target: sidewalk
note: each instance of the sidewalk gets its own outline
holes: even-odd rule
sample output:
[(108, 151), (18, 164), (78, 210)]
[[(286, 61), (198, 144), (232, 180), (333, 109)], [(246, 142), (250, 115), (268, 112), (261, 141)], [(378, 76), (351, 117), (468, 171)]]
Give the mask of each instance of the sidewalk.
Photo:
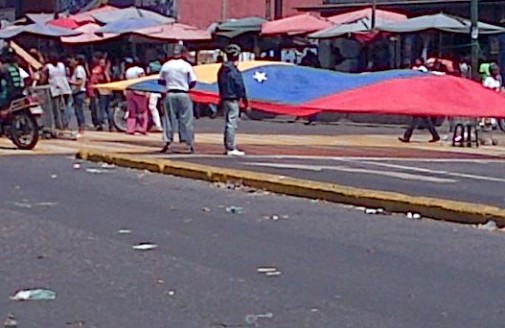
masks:
[[(496, 133), (495, 138), (499, 140), (499, 146), (487, 146), (469, 148), (453, 147), (448, 142), (441, 142), (434, 144), (427, 143), (429, 136), (418, 133), (409, 145), (399, 142), (396, 135), (373, 134), (361, 135), (337, 135), (333, 136), (282, 134), (238, 134), (237, 136), (237, 142), (240, 148), (250, 155), (263, 155), (324, 156), (376, 157), (437, 158), (463, 158), (482, 157), (505, 158), (505, 134)], [(49, 140), (42, 140), (33, 152), (23, 152), (18, 150), (5, 138), (0, 138), (0, 155), (36, 155), (73, 154), (80, 149), (85, 149), (118, 153), (153, 155), (162, 147), (161, 134), (153, 133), (147, 136), (131, 136), (121, 133), (95, 132), (88, 132), (76, 141), (55, 139)], [(221, 133), (196, 133), (196, 152), (194, 156), (209, 155), (218, 156), (223, 154), (222, 137)], [(180, 155), (184, 150), (184, 145), (174, 144), (175, 155)], [(166, 154), (168, 158), (172, 155)]]

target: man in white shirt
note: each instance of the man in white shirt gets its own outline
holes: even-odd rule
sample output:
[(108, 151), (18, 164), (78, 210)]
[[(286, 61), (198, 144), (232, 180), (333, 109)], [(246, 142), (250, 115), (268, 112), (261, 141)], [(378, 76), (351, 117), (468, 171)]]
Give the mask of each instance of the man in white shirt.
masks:
[[(497, 64), (493, 63), (489, 66), (490, 75), (486, 77), (483, 81), (483, 86), (490, 89), (494, 90), (497, 92), (502, 92), (502, 88), (503, 86), (500, 68)], [(497, 120), (494, 118), (482, 118), (479, 123), (480, 126), (489, 130), (497, 125)]]
[(494, 63), (490, 65), (490, 76), (486, 77), (483, 82), (483, 86), (490, 89), (500, 92), (502, 87), (502, 80), (500, 72), (500, 69), (498, 65)]
[(178, 125), (180, 142), (186, 142), (189, 153), (194, 153), (194, 135), (193, 112), (193, 104), (188, 91), (195, 86), (197, 81), (196, 76), (192, 67), (187, 61), (188, 50), (183, 45), (176, 45), (173, 52), (174, 57), (163, 65), (160, 72), (159, 84), (163, 86), (166, 92), (166, 96), (164, 102), (164, 108), (165, 114), (163, 120), (164, 141), (165, 145), (161, 151), (164, 153), (170, 150), (170, 146), (173, 141), (174, 131)]

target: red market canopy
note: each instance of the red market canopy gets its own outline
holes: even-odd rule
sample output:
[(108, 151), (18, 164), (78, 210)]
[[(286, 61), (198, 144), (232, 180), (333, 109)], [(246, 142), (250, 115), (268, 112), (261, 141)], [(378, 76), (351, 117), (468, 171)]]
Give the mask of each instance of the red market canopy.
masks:
[(68, 29), (72, 29), (72, 30), (76, 29), (81, 26), (74, 20), (70, 18), (59, 18), (48, 22), (47, 24), (54, 26)]
[(95, 23), (97, 22), (93, 15), (103, 13), (109, 13), (120, 9), (112, 6), (104, 6), (93, 10), (70, 16), (66, 17), (62, 17), (49, 21), (48, 24), (55, 26), (64, 28), (69, 29), (76, 29), (88, 23)]
[(303, 14), (289, 17), (264, 23), (262, 26), (261, 34), (266, 35), (278, 35), (282, 34), (297, 35), (301, 35), (310, 33), (324, 29), (332, 26), (332, 22), (315, 16), (309, 13)]
[(170, 41), (204, 41), (211, 40), (212, 38), (211, 34), (208, 32), (189, 25), (177, 23), (171, 24), (166, 24), (159, 26), (143, 28), (131, 33), (138, 35), (151, 39)]
[(77, 32), (81, 32), (82, 34), (77, 36), (65, 37), (61, 38), (62, 43), (69, 44), (83, 44), (94, 43), (114, 38), (118, 36), (117, 34), (111, 34), (107, 33), (103, 34), (95, 34), (96, 31), (102, 27), (97, 24), (89, 23), (74, 30)]
[[(333, 16), (326, 18), (330, 21), (335, 24), (347, 24), (356, 22), (365, 19), (372, 20), (372, 8), (366, 8), (359, 10), (350, 12)], [(375, 16), (377, 24), (381, 24), (384, 22), (395, 22), (407, 20), (407, 16), (402, 14), (397, 13), (378, 9)]]

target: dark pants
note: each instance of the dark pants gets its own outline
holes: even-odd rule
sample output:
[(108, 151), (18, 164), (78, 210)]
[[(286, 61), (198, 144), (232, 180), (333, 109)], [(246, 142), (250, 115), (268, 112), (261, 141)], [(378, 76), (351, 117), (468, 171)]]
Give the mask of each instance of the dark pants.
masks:
[(431, 134), (433, 139), (438, 139), (440, 138), (436, 130), (430, 117), (413, 116), (411, 123), (404, 133), (404, 137), (403, 138), (409, 141), (411, 137), (415, 128), (421, 126), (423, 126), (428, 129), (428, 130)]
[(83, 129), (85, 126), (84, 102), (86, 96), (85, 92), (78, 92), (80, 93), (75, 93), (73, 96), (74, 109), (78, 125), (80, 129)]
[(98, 100), (98, 96), (93, 96), (91, 97), (90, 98), (90, 109), (91, 113), (92, 123), (95, 128), (100, 126), (99, 113), (99, 107)]
[(113, 120), (112, 113), (109, 109), (111, 100), (111, 95), (99, 95), (99, 113), (98, 117), (99, 125), (103, 127), (107, 121), (109, 129), (112, 129), (114, 125), (113, 124)]

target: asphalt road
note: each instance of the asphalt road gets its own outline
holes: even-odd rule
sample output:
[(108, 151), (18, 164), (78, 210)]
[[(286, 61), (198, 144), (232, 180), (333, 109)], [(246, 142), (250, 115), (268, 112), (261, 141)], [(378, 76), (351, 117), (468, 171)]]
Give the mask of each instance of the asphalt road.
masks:
[(505, 168), (503, 160), (495, 159), (488, 159), (484, 156), (471, 158), (452, 158), (442, 159), (432, 158), (422, 159), (361, 157), (363, 158), (341, 157), (330, 157), (326, 158), (305, 156), (248, 156), (241, 158), (234, 158), (219, 156), (198, 156), (186, 157), (182, 156), (178, 159), (202, 164), (276, 174), (303, 179), (313, 180), (369, 189), (391, 191), (416, 196), (423, 196), (486, 204), (505, 208), (505, 195), (503, 188), (505, 181)]
[[(19, 327), (136, 327), (319, 327), (502, 327), (505, 317), (505, 286), (501, 283), (505, 278), (505, 234), (486, 232), (470, 227), (424, 220), (410, 220), (402, 216), (368, 216), (353, 208), (273, 195), (221, 189), (205, 183), (123, 169), (107, 169), (87, 162), (78, 170), (72, 168), (73, 159), (59, 157), (0, 157), (0, 227), (1, 231), (0, 264), (0, 317), (12, 312), (19, 321)], [(9, 299), (19, 288), (47, 287), (58, 293), (55, 301), (16, 302)], [(140, 242), (154, 242), (159, 248), (146, 252), (134, 251), (131, 246)], [(282, 275), (269, 277), (257, 272), (257, 267), (275, 266)], [(227, 214), (224, 207), (233, 205), (243, 207), (243, 214)], [(118, 234), (119, 229), (130, 229), (131, 234)], [(277, 221), (264, 218), (272, 215), (281, 216)]]

